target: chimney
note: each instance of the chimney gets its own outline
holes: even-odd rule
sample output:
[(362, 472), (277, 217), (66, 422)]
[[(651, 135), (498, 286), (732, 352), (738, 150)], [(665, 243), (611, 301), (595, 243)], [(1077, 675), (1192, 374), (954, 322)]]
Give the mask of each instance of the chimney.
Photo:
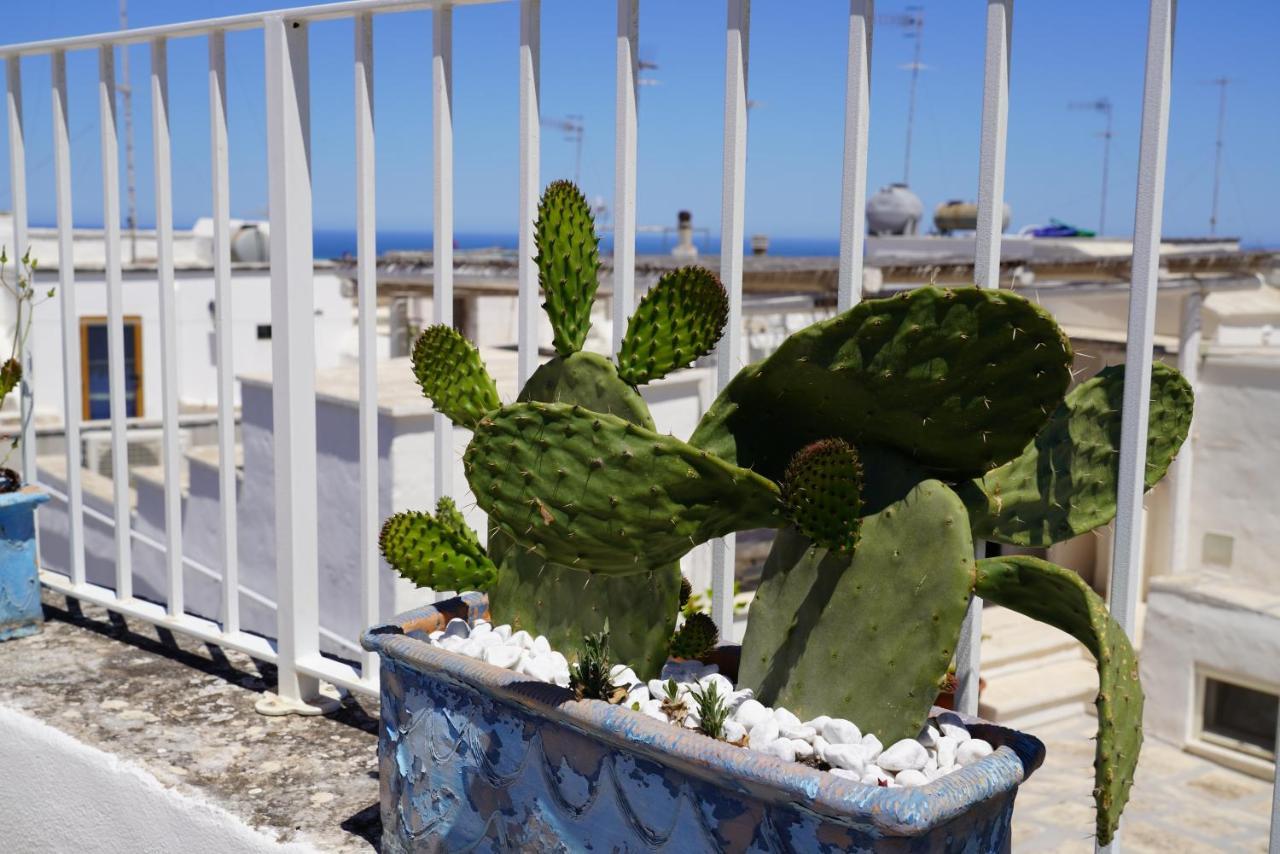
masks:
[(756, 256), (762, 256), (767, 254), (769, 243), (769, 239), (767, 235), (761, 234), (756, 234), (751, 236), (751, 246), (752, 254)]
[(672, 250), (672, 256), (682, 258), (694, 258), (698, 257), (698, 251), (693, 242), (692, 213), (686, 210), (678, 211), (677, 241)]

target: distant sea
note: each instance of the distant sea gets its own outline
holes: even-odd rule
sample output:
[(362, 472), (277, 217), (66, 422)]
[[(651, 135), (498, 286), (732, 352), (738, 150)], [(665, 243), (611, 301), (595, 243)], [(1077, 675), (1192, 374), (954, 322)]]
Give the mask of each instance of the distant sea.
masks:
[[(802, 238), (770, 237), (768, 253), (772, 255), (789, 256), (839, 256), (839, 241), (835, 238)], [(313, 245), (316, 258), (333, 259), (356, 254), (356, 236), (354, 230), (316, 229), (314, 233)], [(377, 249), (379, 253), (401, 250), (430, 250), (433, 238), (431, 232), (395, 231), (382, 230), (377, 233)], [(515, 233), (457, 233), (455, 237), (455, 248), (463, 250), (493, 248), (515, 250), (519, 244)], [(637, 254), (668, 254), (674, 244), (674, 235), (639, 234), (637, 238)], [(695, 237), (695, 244), (701, 253), (714, 255), (719, 253), (720, 241), (718, 237)], [(601, 239), (601, 251), (607, 254), (612, 252), (612, 237), (607, 235)], [(743, 248), (749, 254), (749, 241)]]

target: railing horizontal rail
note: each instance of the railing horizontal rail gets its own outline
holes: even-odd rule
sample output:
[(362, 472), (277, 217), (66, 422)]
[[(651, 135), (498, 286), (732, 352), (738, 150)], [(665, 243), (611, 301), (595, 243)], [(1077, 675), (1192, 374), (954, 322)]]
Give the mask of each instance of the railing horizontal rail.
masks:
[(21, 57), (97, 48), (104, 45), (119, 46), (148, 43), (158, 38), (177, 38), (206, 36), (212, 33), (262, 29), (267, 18), (282, 17), (292, 22), (311, 22), (351, 18), (360, 13), (387, 13), (428, 10), (439, 7), (478, 5), (493, 5), (507, 0), (349, 0), (344, 2), (286, 8), (118, 31), (114, 31), (0, 46), (0, 57)]

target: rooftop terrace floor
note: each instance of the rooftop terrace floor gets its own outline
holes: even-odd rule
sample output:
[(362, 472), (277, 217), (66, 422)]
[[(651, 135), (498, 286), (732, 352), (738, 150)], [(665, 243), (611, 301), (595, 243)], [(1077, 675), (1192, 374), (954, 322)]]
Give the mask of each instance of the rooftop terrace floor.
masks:
[[(63, 599), (45, 593), (47, 623), (41, 635), (0, 644), (0, 704), (144, 770), (161, 785), (230, 814), (258, 832), (298, 850), (361, 852), (376, 850), (380, 832), (376, 754), (376, 706), (369, 701), (350, 699), (339, 713), (329, 717), (263, 717), (254, 712), (254, 701), (275, 681), (272, 667), (140, 624), (126, 624), (95, 607), (69, 608)], [(1271, 785), (1190, 755), (1166, 743), (1148, 739), (1125, 823), (1126, 851), (1266, 851)], [(1018, 795), (1013, 849), (1020, 852), (1092, 852), (1092, 717), (1081, 715), (1034, 729), (1047, 746), (1047, 761)]]

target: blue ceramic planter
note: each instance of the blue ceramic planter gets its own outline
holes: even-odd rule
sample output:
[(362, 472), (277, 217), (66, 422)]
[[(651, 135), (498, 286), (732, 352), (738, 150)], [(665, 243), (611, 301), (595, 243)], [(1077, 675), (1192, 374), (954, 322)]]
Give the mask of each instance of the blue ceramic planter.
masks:
[(451, 851), (525, 851), (834, 852), (839, 851), (986, 852), (1010, 850), (1010, 820), (1017, 787), (1043, 760), (1043, 745), (1031, 736), (974, 720), (970, 728), (998, 748), (991, 757), (924, 787), (889, 789), (867, 786), (720, 742), (599, 701), (576, 702), (567, 690), (428, 645), (426, 634), (458, 616), (472, 621), (488, 616), (485, 596), (475, 593), (405, 614), (364, 634), (363, 646), (381, 654), (381, 722), (379, 748), (384, 852)]
[(16, 492), (0, 494), (0, 641), (33, 634), (39, 630), (43, 617), (40, 599), (40, 588), (37, 571), (35, 543), (35, 512), (38, 505), (48, 500), (49, 496), (33, 486), (27, 486)]

